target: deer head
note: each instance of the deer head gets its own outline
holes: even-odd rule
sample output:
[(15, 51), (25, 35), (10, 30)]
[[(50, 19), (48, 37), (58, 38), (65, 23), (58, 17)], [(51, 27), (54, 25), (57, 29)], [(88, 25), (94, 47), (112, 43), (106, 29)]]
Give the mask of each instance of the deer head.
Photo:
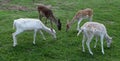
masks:
[(58, 19), (58, 26), (57, 24), (58, 30), (61, 30), (62, 25), (60, 21), (60, 19)]

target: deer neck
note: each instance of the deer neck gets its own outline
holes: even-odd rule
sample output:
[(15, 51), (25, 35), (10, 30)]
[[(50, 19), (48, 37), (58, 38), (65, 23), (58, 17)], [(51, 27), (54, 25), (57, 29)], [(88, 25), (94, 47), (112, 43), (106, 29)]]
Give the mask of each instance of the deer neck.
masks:
[(50, 15), (50, 20), (56, 24), (57, 26), (58, 24), (58, 20), (52, 15), (51, 17)]
[(75, 19), (75, 17), (73, 17), (73, 19), (67, 24), (70, 26), (74, 23)]

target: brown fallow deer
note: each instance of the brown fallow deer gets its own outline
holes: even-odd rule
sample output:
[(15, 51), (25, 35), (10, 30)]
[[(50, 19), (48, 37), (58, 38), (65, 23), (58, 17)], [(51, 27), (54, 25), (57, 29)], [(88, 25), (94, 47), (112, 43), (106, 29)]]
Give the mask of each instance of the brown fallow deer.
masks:
[(67, 22), (66, 27), (66, 31), (68, 31), (73, 23), (77, 20), (78, 21), (77, 30), (79, 30), (79, 26), (80, 22), (84, 19), (89, 19), (89, 21), (92, 21), (93, 11), (92, 9), (88, 8), (86, 8), (86, 9), (78, 11), (70, 22)]
[(54, 15), (53, 14), (52, 9), (51, 11), (50, 6), (42, 5), (44, 4), (39, 4), (37, 9), (38, 9), (39, 14), (39, 18), (41, 21), (43, 17), (45, 17), (50, 20), (51, 26), (52, 28), (53, 26), (53, 21), (57, 26), (58, 30), (61, 30), (61, 24), (60, 19), (56, 19)]

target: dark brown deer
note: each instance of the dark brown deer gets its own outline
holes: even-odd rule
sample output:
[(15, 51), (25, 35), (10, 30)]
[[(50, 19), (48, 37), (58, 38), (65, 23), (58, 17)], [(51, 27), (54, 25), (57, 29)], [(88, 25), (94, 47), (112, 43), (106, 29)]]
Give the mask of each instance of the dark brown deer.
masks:
[(38, 9), (39, 14), (39, 18), (41, 21), (43, 17), (45, 17), (50, 20), (51, 26), (52, 28), (53, 26), (53, 21), (57, 26), (58, 30), (61, 30), (61, 24), (60, 19), (56, 19), (54, 15), (53, 14), (52, 9), (51, 11), (50, 6), (46, 6), (42, 4), (39, 4), (37, 9)]

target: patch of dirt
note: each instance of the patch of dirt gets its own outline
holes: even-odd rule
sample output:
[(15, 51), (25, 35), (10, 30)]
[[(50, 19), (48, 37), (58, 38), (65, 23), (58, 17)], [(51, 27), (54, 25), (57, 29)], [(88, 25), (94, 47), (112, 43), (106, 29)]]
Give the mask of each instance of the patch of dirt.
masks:
[(0, 1), (0, 10), (17, 10), (24, 11), (28, 10), (28, 8), (24, 6), (16, 5), (9, 5), (9, 2), (12, 0), (4, 0)]
[(8, 3), (12, 0), (1, 0), (3, 1), (0, 0), (0, 5), (3, 5)]
[(17, 10), (24, 11), (28, 10), (28, 8), (23, 6), (11, 6), (6, 8), (9, 10)]
[(110, 20), (111, 21), (106, 21), (106, 23), (110, 24), (114, 24), (116, 22), (114, 22)]
[(24, 6), (15, 5), (11, 5), (13, 6), (2, 6), (1, 5), (0, 10), (18, 10), (23, 11), (30, 10), (26, 7)]

